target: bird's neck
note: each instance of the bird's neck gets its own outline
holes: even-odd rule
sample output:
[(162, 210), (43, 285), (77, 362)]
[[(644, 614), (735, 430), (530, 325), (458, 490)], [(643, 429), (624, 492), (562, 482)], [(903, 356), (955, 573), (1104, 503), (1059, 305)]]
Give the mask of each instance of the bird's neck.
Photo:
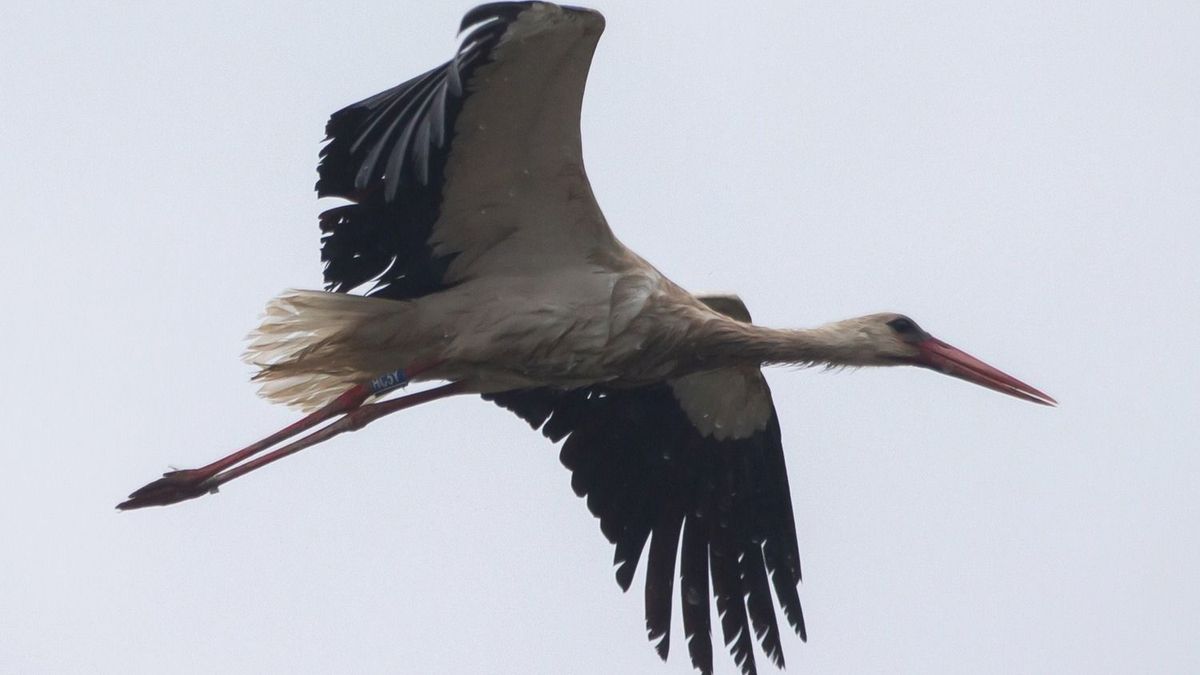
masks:
[(852, 320), (833, 323), (810, 329), (781, 329), (759, 326), (727, 319), (723, 319), (709, 323), (697, 345), (697, 354), (700, 360), (717, 365), (806, 365), (856, 366), (869, 365), (870, 345)]

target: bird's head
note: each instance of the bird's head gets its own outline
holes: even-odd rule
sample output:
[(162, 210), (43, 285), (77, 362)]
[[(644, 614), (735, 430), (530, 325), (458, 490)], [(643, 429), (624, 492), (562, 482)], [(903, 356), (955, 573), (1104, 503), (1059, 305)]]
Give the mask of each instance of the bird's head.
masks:
[(1031, 386), (934, 337), (905, 315), (892, 313), (880, 313), (833, 324), (839, 328), (846, 345), (854, 350), (852, 362), (856, 365), (913, 365), (927, 368), (1022, 399), (1045, 405), (1057, 405), (1056, 400)]

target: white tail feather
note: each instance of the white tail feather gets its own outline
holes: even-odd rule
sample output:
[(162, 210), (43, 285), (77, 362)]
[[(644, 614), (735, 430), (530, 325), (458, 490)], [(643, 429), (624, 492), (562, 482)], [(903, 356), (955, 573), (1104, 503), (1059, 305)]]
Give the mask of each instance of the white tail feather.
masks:
[(260, 326), (250, 333), (243, 360), (259, 369), (253, 380), (261, 381), (260, 394), (270, 400), (309, 410), (319, 407), (352, 386), (387, 370), (403, 367), (402, 327), (411, 324), (412, 303), (321, 291), (289, 290), (268, 302)]

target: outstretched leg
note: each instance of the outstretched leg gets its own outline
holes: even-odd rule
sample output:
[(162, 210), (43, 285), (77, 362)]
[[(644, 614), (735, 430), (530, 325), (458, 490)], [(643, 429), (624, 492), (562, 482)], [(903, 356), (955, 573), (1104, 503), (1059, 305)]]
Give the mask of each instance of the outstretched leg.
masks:
[[(363, 401), (374, 392), (368, 384), (355, 386), (324, 407), (274, 434), (230, 455), (198, 469), (173, 471), (130, 494), (128, 499), (116, 507), (121, 510), (167, 505), (195, 498), (215, 491), (221, 485), (258, 468), (347, 431), (357, 430), (374, 420), (391, 413), (423, 403), (463, 392), (462, 384), (455, 382), (380, 403), (362, 406)], [(340, 414), (344, 416), (328, 426), (259, 458), (239, 465), (244, 460), (267, 449), (275, 444)]]

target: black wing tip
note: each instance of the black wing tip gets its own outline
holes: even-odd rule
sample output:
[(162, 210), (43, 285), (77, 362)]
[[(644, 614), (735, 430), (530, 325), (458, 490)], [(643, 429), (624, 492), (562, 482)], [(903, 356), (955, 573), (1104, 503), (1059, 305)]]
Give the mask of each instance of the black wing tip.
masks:
[(764, 652), (778, 668), (784, 666), (780, 632), (769, 587), (768, 573), (761, 546), (751, 543), (741, 554), (740, 559), (741, 575), (747, 610), (756, 637)]
[(801, 605), (797, 602), (795, 606), (795, 618), (793, 619), (792, 614), (785, 607), (785, 613), (788, 619), (789, 623), (793, 628), (800, 640), (806, 643), (808, 638), (803, 612)]
[[(672, 606), (678, 596), (691, 665), (702, 674), (713, 671), (712, 600), (716, 602), (724, 645), (742, 674), (756, 675), (755, 641), (775, 667), (785, 668), (779, 612), (803, 641), (808, 641), (798, 595), (799, 559), (788, 484), (779, 473), (786, 471), (775, 417), (762, 433), (740, 441), (720, 442), (698, 436), (665, 384), (636, 390), (527, 390), (488, 397), (519, 415), (550, 438), (565, 438), (559, 459), (572, 473), (572, 489), (587, 500), (588, 509), (600, 519), (601, 531), (614, 545), (615, 580), (624, 592), (631, 588), (639, 562), (646, 554), (646, 635), (661, 659), (669, 655)], [(679, 574), (675, 573), (676, 554), (679, 558)], [(681, 592), (672, 591), (677, 580)]]
[(630, 560), (623, 560), (618, 562), (615, 574), (616, 581), (623, 592), (628, 592), (631, 587), (636, 572), (637, 558)]
[[(669, 657), (670, 637), (669, 630), (657, 636), (654, 631), (648, 627), (648, 640), (653, 643), (654, 650), (663, 662), (667, 662)], [(655, 643), (656, 638), (658, 641)]]
[[(688, 644), (689, 650), (689, 654), (693, 668), (703, 675), (712, 675), (714, 666), (713, 662), (711, 638), (698, 643), (689, 640)], [(698, 644), (694, 649), (693, 644)]]
[(702, 673), (711, 673), (713, 668), (712, 631), (710, 610), (711, 600), (709, 589), (709, 543), (706, 535), (709, 527), (702, 511), (690, 513), (684, 525), (680, 549), (680, 600), (683, 623), (690, 659), (693, 667)]
[(443, 173), (452, 140), (454, 124), (468, 94), (462, 84), (469, 80), (475, 68), (491, 59), (491, 50), (508, 28), (508, 20), (535, 3), (491, 3), (470, 11), (464, 20), (464, 26), (476, 26), (451, 60), (401, 84), (335, 111), (325, 125), (326, 140), (320, 151), (315, 189), (320, 198), (335, 197), (354, 202), (335, 219), (322, 221), (326, 288), (347, 292), (368, 281), (376, 280), (370, 294), (397, 299), (417, 297), (444, 288), (445, 257), (434, 256), (427, 240), (440, 213)]

